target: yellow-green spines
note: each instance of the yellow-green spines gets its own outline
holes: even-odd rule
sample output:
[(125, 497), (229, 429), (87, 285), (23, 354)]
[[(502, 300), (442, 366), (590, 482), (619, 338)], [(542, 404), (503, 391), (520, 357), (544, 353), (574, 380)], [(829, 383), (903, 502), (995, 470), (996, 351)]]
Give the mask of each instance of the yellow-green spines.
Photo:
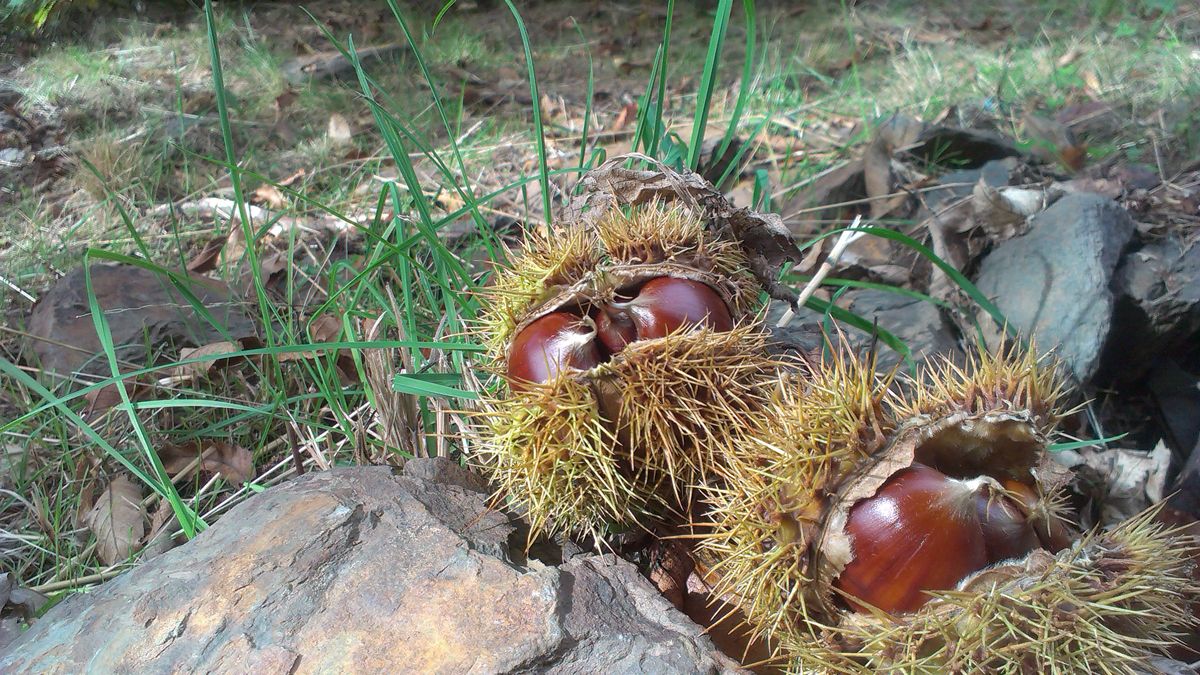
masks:
[[(1037, 548), (1022, 559), (1001, 561), (960, 581), (957, 589), (932, 593), (935, 598), (914, 612), (897, 614), (855, 612), (841, 603), (833, 582), (854, 554), (844, 528), (846, 515), (855, 501), (872, 495), (892, 474), (916, 462), (949, 463), (954, 469), (1033, 481), (1042, 509), (1053, 508), (1044, 495), (1058, 478), (1048, 464), (1046, 447), (1061, 413), (1061, 388), (1051, 366), (1028, 352), (1009, 351), (999, 356), (977, 355), (960, 368), (947, 364), (932, 370), (928, 379), (895, 393), (865, 365), (847, 356), (816, 366), (810, 378), (794, 378), (767, 409), (750, 437), (737, 443), (733, 459), (722, 469), (725, 482), (708, 490), (709, 513), (697, 527), (701, 557), (716, 595), (741, 607), (751, 632), (771, 639), (794, 672), (1002, 672), (1133, 672), (1146, 656), (1168, 645), (1176, 631), (1195, 623), (1189, 607), (1200, 595), (1191, 573), (1195, 543), (1156, 526), (1148, 513), (1107, 532), (1091, 534), (1056, 554)], [(962, 462), (947, 457), (948, 439), (965, 444)]]
[(812, 548), (817, 542), (829, 499), (849, 472), (879, 449), (895, 426), (889, 416), (889, 379), (876, 376), (871, 365), (845, 353), (815, 366), (808, 377), (793, 377), (776, 391), (772, 402), (752, 421), (750, 431), (734, 440), (732, 458), (722, 465), (723, 483), (709, 489), (710, 524), (700, 525), (702, 557), (711, 562), (718, 595), (738, 598), (755, 635), (776, 635), (807, 616), (827, 615), (827, 589), (816, 582)]
[(487, 418), (485, 448), (474, 460), (492, 476), (505, 495), (527, 510), (535, 533), (561, 531), (601, 533), (607, 528), (646, 524), (669, 509), (687, 509), (689, 487), (705, 479), (724, 458), (732, 439), (744, 433), (776, 383), (779, 362), (768, 355), (759, 317), (753, 313), (760, 291), (741, 244), (718, 235), (687, 206), (653, 202), (629, 209), (611, 208), (588, 227), (569, 224), (549, 235), (533, 237), (485, 291), (486, 309), (479, 328), (493, 361), (487, 368), (500, 377), (506, 373), (510, 346), (520, 330), (552, 311), (568, 312), (585, 324), (596, 320), (598, 307), (663, 276), (706, 284), (728, 308), (732, 330), (686, 327), (665, 336), (633, 341), (614, 354), (604, 348), (605, 361), (587, 370), (568, 370), (551, 380), (515, 391), (497, 378), (493, 393), (480, 404)]
[[(766, 356), (765, 335), (752, 325), (741, 325), (730, 331), (703, 330), (673, 334), (661, 339), (633, 343), (609, 367), (602, 379), (610, 379), (618, 401), (616, 415), (631, 447), (638, 453), (637, 464), (644, 470), (654, 472), (679, 484), (689, 485), (697, 482), (725, 463), (731, 444), (741, 437), (768, 402), (769, 393), (777, 379), (778, 362)], [(607, 388), (602, 384), (600, 390), (603, 397)]]
[(732, 287), (730, 311), (736, 316), (752, 311), (761, 289), (749, 269), (749, 261), (738, 243), (714, 237), (705, 230), (705, 224), (688, 211), (654, 202), (631, 210), (612, 209), (597, 221), (596, 230), (611, 264), (622, 265), (662, 262), (676, 262), (711, 273)]
[(956, 365), (951, 359), (943, 358), (930, 364), (923, 379), (914, 382), (904, 398), (898, 400), (894, 415), (899, 419), (911, 419), (921, 417), (943, 417), (955, 412), (971, 414), (992, 413), (999, 411), (1020, 412), (1042, 433), (1048, 433), (1055, 428), (1064, 413), (1060, 403), (1064, 390), (1055, 362), (1047, 356), (1039, 357), (1034, 348), (1023, 349), (1013, 344), (1003, 345), (994, 353), (981, 349), (972, 353), (964, 366)]
[(498, 271), (492, 283), (484, 292), (486, 303), (478, 332), (493, 359), (503, 359), (509, 341), (520, 322), (527, 318), (527, 310), (538, 305), (556, 289), (571, 285), (582, 279), (594, 269), (603, 257), (599, 241), (594, 232), (580, 228), (568, 228), (550, 235), (531, 230), (519, 251), (509, 253), (509, 266)]
[(518, 508), (526, 513), (531, 525), (531, 536), (568, 529), (575, 532), (602, 535), (607, 525), (635, 522), (654, 494), (654, 486), (645, 484), (646, 475), (634, 475), (627, 460), (622, 457), (615, 438), (600, 413), (592, 386), (566, 375), (494, 406), (483, 422), (488, 431), (474, 461), (486, 467), (502, 493)]
[(838, 626), (800, 626), (781, 637), (797, 672), (817, 664), (833, 672), (1004, 673), (1144, 673), (1147, 658), (1173, 645), (1182, 630), (1198, 624), (1188, 604), (1200, 597), (1200, 590), (1192, 577), (1194, 542), (1155, 523), (1152, 509), (1106, 532), (1093, 533), (1056, 555), (1038, 550), (1024, 560), (987, 569), (962, 583), (959, 590), (945, 592), (914, 614), (878, 618), (867, 615), (849, 615)]
[(619, 358), (581, 374), (565, 374), (516, 396), (489, 401), (486, 440), (477, 458), (505, 493), (527, 512), (534, 533), (566, 531), (601, 534), (607, 526), (631, 527), (663, 515), (669, 504), (680, 506), (687, 488), (723, 461), (730, 441), (746, 433), (747, 420), (755, 418), (776, 378), (777, 362), (764, 355), (764, 336), (748, 325), (726, 332), (706, 330), (675, 333), (663, 338), (632, 343)]

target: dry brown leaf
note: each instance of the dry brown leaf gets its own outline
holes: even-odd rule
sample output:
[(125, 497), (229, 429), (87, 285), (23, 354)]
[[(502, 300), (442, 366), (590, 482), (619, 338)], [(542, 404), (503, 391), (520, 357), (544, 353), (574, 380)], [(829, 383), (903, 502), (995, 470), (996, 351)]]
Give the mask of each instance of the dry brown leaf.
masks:
[(636, 103), (631, 102), (624, 105), (618, 113), (609, 128), (609, 130), (614, 132), (622, 130), (632, 121), (637, 119), (637, 107)]
[(259, 266), (262, 277), (265, 281), (269, 281), (277, 274), (285, 270), (290, 263), (292, 257), (289, 251), (283, 250), (279, 250), (267, 254), (259, 258)]
[(457, 192), (453, 191), (444, 191), (436, 197), (436, 203), (447, 213), (452, 213), (459, 210), (465, 206), (465, 202)]
[(256, 188), (251, 199), (252, 203), (257, 204), (265, 204), (276, 210), (282, 209), (287, 206), (287, 202), (281, 191), (273, 185), (269, 184), (264, 184)]
[(351, 141), (353, 134), (350, 124), (346, 118), (339, 113), (334, 113), (330, 115), (327, 127), (327, 136), (330, 141), (336, 145), (342, 145), (347, 144)]
[(998, 189), (990, 186), (981, 178), (974, 187), (971, 200), (973, 216), (973, 225), (979, 226), (995, 242), (1004, 241), (1025, 233), (1028, 229), (1028, 218), (1043, 208), (1040, 198), (1035, 202), (1028, 198), (1034, 193), (1041, 195), (1040, 191), (1009, 188)]
[(227, 481), (238, 484), (252, 480), (257, 475), (252, 455), (246, 448), (223, 441), (193, 441), (179, 445), (171, 445), (161, 448), (158, 453), (165, 469), (173, 475), (183, 472), (194, 463), (202, 472), (218, 474)]
[(81, 416), (86, 420), (92, 420), (101, 415), (122, 402), (119, 387), (124, 387), (131, 401), (135, 401), (149, 394), (152, 390), (152, 386), (139, 380), (135, 380), (131, 382), (123, 381), (110, 384), (90, 392), (83, 397), (87, 403)]
[(204, 273), (215, 269), (221, 253), (227, 241), (228, 236), (220, 236), (209, 240), (201, 250), (187, 264), (186, 269), (191, 272), (200, 273)]
[(306, 169), (300, 168), (290, 175), (277, 183), (281, 187), (289, 187), (299, 179), (307, 175)]
[(342, 331), (342, 322), (331, 314), (322, 314), (313, 320), (310, 325), (308, 330), (311, 337), (315, 342), (328, 342), (335, 341)]
[(1085, 484), (1090, 482), (1094, 499), (1101, 505), (1100, 524), (1111, 525), (1131, 517), (1162, 501), (1172, 454), (1161, 439), (1151, 451), (1116, 448), (1097, 449), (1089, 448), (1063, 452), (1056, 459), (1078, 471), (1084, 466), (1089, 470), (1084, 473)]
[(1032, 154), (1049, 163), (1058, 163), (1073, 171), (1081, 169), (1086, 161), (1086, 147), (1078, 142), (1072, 130), (1061, 122), (1032, 113), (1026, 113), (1022, 119), (1023, 132), (1030, 143)]
[(158, 556), (174, 547), (176, 542), (171, 535), (177, 526), (178, 521), (174, 516), (174, 509), (168, 500), (160, 500), (158, 505), (150, 519), (150, 526), (144, 539), (142, 551), (140, 558), (143, 562)]
[(221, 341), (194, 348), (181, 348), (179, 360), (204, 359), (197, 362), (178, 365), (172, 368), (168, 377), (158, 382), (162, 385), (177, 385), (204, 378), (218, 368), (226, 368), (245, 359), (245, 356), (228, 356), (232, 352), (260, 348), (263, 344), (257, 337), (251, 336), (232, 341)]
[[(323, 314), (314, 319), (311, 323), (308, 330), (311, 338), (314, 343), (332, 342), (338, 339), (342, 330), (342, 325), (339, 319), (331, 314)], [(340, 378), (345, 385), (358, 380), (358, 372), (352, 356), (345, 350), (338, 350), (336, 365)], [(320, 358), (329, 352), (322, 350), (306, 350), (302, 351), (281, 353), (277, 357), (280, 363)]]
[(96, 555), (107, 566), (129, 559), (136, 544), (143, 538), (145, 531), (145, 509), (141, 502), (142, 494), (140, 486), (121, 474), (112, 480), (106, 490), (102, 492), (86, 519), (86, 523), (96, 537)]
[(204, 359), (198, 362), (184, 364), (171, 368), (172, 377), (184, 379), (198, 379), (205, 376), (218, 366), (227, 364), (231, 358), (227, 354), (240, 350), (240, 344), (230, 341), (221, 341), (194, 348), (185, 348), (180, 350), (179, 360)]
[(273, 107), (277, 118), (287, 111), (298, 98), (299, 96), (297, 91), (289, 87), (282, 93), (276, 97), (273, 103)]

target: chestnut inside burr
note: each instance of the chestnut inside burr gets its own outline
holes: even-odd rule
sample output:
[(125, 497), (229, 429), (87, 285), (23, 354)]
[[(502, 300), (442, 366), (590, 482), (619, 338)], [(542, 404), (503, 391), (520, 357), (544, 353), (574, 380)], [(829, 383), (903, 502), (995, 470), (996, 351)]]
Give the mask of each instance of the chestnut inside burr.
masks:
[(1026, 483), (1008, 479), (1002, 482), (991, 476), (953, 477), (936, 468), (918, 462), (891, 475), (874, 494), (851, 505), (844, 530), (850, 538), (853, 557), (833, 583), (846, 594), (849, 607), (863, 612), (868, 606), (892, 613), (914, 612), (931, 599), (927, 591), (951, 590), (971, 575), (999, 562), (1021, 558), (1038, 547), (1054, 551), (1066, 546), (1070, 538), (1064, 535), (1063, 524), (1046, 515), (1045, 509), (1040, 509), (1037, 489)]
[(512, 391), (523, 391), (532, 385), (550, 380), (564, 370), (587, 370), (607, 361), (633, 342), (664, 337), (686, 327), (705, 327), (719, 331), (732, 330), (733, 323), (728, 306), (712, 288), (699, 281), (662, 275), (616, 292), (607, 300), (593, 302), (585, 306), (566, 307), (544, 315), (523, 328), (513, 341), (508, 354), (507, 375)]

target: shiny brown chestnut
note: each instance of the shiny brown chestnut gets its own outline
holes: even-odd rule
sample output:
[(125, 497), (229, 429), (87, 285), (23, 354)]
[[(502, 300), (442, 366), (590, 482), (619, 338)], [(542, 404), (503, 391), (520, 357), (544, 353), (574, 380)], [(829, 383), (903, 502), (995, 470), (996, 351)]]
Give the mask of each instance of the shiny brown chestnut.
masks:
[(1057, 552), (1069, 547), (1077, 534), (1068, 522), (1058, 517), (1052, 512), (1040, 507), (1042, 499), (1034, 488), (1027, 484), (1012, 479), (1003, 481), (1003, 486), (1020, 506), (1033, 527), (1041, 546), (1051, 552)]
[(687, 279), (663, 276), (652, 279), (644, 284), (631, 299), (603, 304), (596, 313), (597, 332), (600, 340), (611, 354), (619, 352), (630, 342), (663, 337), (685, 326), (704, 326), (721, 332), (733, 329), (733, 322), (727, 305), (713, 289), (704, 283)]
[(551, 379), (566, 368), (585, 370), (598, 366), (603, 360), (596, 341), (596, 329), (593, 320), (564, 311), (555, 311), (539, 318), (524, 328), (513, 341), (509, 353), (507, 368), (508, 381), (512, 390), (517, 392), (526, 390), (531, 384), (544, 382)]
[(990, 563), (1023, 557), (1034, 549), (1039, 547), (1039, 539), (1026, 512), (1005, 493), (989, 485), (975, 492), (976, 513), (984, 539), (988, 557)]
[[(853, 558), (834, 582), (837, 587), (860, 602), (891, 613), (915, 611), (931, 598), (923, 591), (953, 589), (963, 578), (989, 565), (988, 552), (973, 501), (974, 491), (963, 483), (921, 464), (914, 464), (890, 477), (874, 496), (859, 501), (851, 507), (845, 529), (851, 539)], [(862, 610), (862, 605), (851, 600), (851, 607)]]

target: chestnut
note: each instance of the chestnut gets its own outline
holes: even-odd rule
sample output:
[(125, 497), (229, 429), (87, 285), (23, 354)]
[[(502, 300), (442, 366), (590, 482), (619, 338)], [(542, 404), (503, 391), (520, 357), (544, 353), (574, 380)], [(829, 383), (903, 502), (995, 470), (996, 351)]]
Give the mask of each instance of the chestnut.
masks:
[(630, 342), (663, 337), (685, 326), (703, 326), (719, 331), (730, 331), (734, 326), (727, 304), (712, 288), (701, 282), (680, 278), (663, 276), (647, 281), (629, 300), (619, 300), (602, 305), (596, 313), (597, 332), (600, 340), (611, 353), (617, 353)]
[(1003, 492), (986, 487), (975, 492), (976, 511), (990, 563), (1022, 557), (1039, 546), (1039, 539), (1027, 514), (1012, 498)]
[(509, 353), (507, 367), (508, 382), (513, 391), (524, 391), (529, 385), (547, 381), (566, 368), (585, 370), (598, 366), (603, 359), (595, 340), (596, 330), (593, 320), (565, 311), (555, 311), (538, 318), (523, 329), (513, 341)]
[[(983, 568), (989, 563), (987, 545), (979, 524), (971, 488), (927, 466), (914, 464), (891, 476), (873, 496), (859, 501), (851, 507), (845, 529), (851, 540), (853, 558), (833, 583), (851, 598), (891, 613), (915, 611), (931, 598), (923, 591), (952, 589), (966, 576)], [(852, 607), (863, 609), (860, 604), (850, 599)]]
[(1042, 547), (1053, 553), (1067, 548), (1074, 539), (1076, 534), (1069, 523), (1061, 518), (1051, 509), (1044, 508), (1043, 499), (1032, 486), (1015, 480), (1004, 480), (1003, 486), (1021, 507), (1031, 524)]

